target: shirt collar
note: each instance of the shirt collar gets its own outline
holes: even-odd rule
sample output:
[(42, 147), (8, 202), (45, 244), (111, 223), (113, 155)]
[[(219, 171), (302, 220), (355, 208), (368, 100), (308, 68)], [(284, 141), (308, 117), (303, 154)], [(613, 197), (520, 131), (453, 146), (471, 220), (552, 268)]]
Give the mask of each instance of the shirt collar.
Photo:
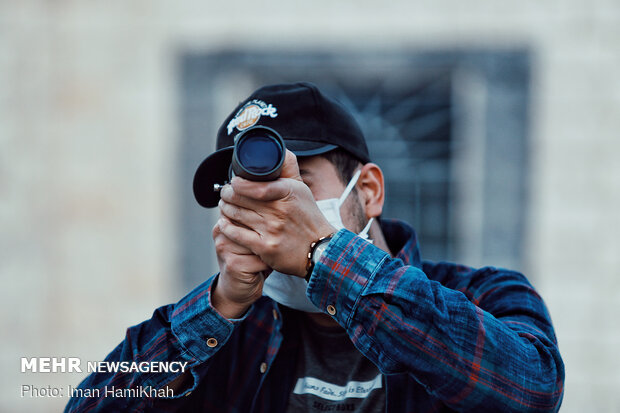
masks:
[(406, 223), (402, 221), (394, 219), (389, 219), (381, 218), (379, 222), (389, 248), (395, 258), (401, 259), (407, 265), (414, 266), (421, 269), (422, 267), (419, 248), (416, 234), (413, 228)]

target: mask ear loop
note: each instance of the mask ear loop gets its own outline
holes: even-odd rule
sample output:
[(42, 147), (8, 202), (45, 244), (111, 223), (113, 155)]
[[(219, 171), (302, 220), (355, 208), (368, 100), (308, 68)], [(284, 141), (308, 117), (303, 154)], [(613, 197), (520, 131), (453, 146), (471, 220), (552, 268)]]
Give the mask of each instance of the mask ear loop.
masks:
[(373, 240), (368, 238), (368, 232), (372, 223), (374, 219), (374, 217), (371, 217), (368, 221), (366, 226), (364, 228), (358, 235), (359, 236), (364, 239), (365, 239), (372, 244), (373, 242)]
[[(356, 184), (361, 174), (361, 169), (355, 173), (349, 182), (338, 201), (339, 208), (342, 205)], [(372, 243), (374, 242), (368, 238), (368, 232), (373, 221), (375, 217), (371, 217), (362, 231), (357, 235), (364, 239)]]
[(353, 176), (349, 182), (347, 186), (340, 197), (338, 201), (338, 205), (340, 208), (356, 184), (358, 180), (361, 173), (361, 169), (360, 168)]

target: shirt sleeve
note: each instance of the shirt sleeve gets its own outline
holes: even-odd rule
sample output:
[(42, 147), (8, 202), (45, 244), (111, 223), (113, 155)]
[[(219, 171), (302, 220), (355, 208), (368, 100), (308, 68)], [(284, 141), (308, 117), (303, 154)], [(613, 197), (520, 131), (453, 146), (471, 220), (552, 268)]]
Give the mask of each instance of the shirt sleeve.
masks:
[[(190, 394), (197, 386), (200, 378), (199, 372), (213, 355), (223, 346), (231, 335), (236, 323), (224, 318), (210, 304), (211, 288), (218, 277), (214, 276), (199, 286), (177, 303), (158, 308), (154, 313), (151, 319), (127, 329), (125, 339), (106, 357), (105, 361), (112, 362), (128, 361), (137, 363), (146, 362), (168, 362), (173, 361), (183, 363), (185, 372), (191, 372), (191, 381), (175, 393), (171, 398), (180, 398)], [(162, 389), (180, 377), (183, 372), (158, 372), (148, 373), (118, 371), (114, 373), (91, 373), (72, 394), (84, 397), (72, 397), (64, 410), (67, 412), (110, 411), (140, 411), (150, 406), (153, 402), (153, 398), (135, 397), (112, 397), (110, 392), (126, 389)]]
[(471, 276), (461, 290), (449, 288), (431, 279), (417, 267), (405, 266), (401, 260), (392, 258), (385, 252), (347, 230), (340, 230), (330, 242), (311, 276), (307, 293), (313, 303), (333, 317), (346, 329), (356, 347), (378, 366), (384, 374), (408, 373), (423, 386), (429, 394), (456, 411), (483, 411), (524, 412), (558, 411), (563, 393), (564, 368), (548, 313), (541, 298), (521, 274), (507, 270), (484, 269)]

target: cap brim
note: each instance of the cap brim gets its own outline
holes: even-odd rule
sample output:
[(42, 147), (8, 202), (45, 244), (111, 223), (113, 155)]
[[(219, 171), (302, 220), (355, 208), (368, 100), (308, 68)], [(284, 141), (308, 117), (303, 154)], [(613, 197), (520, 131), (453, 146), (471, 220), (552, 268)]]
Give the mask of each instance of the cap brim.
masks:
[(300, 157), (309, 156), (319, 155), (328, 152), (337, 148), (336, 145), (319, 142), (285, 139), (285, 144), (287, 149), (293, 152), (296, 156)]
[(233, 147), (223, 148), (209, 155), (199, 166), (194, 176), (193, 189), (195, 198), (200, 205), (206, 208), (216, 207), (220, 199), (220, 195), (219, 191), (214, 190), (214, 184), (218, 184), (222, 185), (229, 180), (229, 170), (232, 159)]

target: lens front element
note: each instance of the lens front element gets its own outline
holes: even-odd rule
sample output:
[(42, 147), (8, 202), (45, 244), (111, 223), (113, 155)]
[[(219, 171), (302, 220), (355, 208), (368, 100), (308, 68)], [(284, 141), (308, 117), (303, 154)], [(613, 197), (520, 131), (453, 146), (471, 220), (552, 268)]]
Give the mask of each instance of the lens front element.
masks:
[(285, 148), (284, 141), (276, 131), (266, 127), (258, 126), (249, 129), (238, 135), (235, 140), (234, 151), (232, 162), (232, 169), (235, 175), (248, 179), (256, 181), (263, 181), (274, 180), (279, 177), (285, 154)]
[(256, 135), (245, 138), (239, 142), (238, 148), (238, 157), (241, 164), (247, 171), (256, 174), (263, 174), (268, 173), (277, 167), (282, 155), (282, 150), (279, 144), (272, 137)]

